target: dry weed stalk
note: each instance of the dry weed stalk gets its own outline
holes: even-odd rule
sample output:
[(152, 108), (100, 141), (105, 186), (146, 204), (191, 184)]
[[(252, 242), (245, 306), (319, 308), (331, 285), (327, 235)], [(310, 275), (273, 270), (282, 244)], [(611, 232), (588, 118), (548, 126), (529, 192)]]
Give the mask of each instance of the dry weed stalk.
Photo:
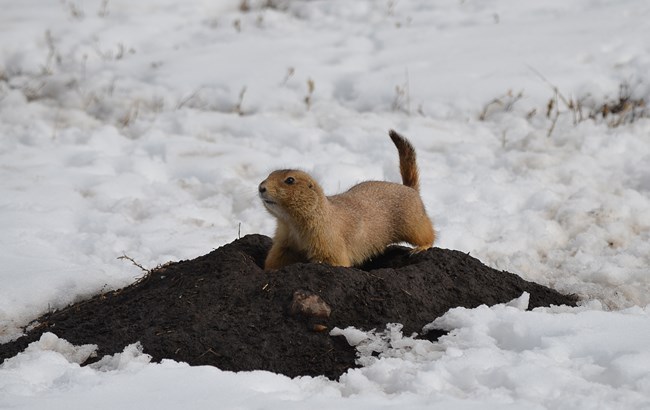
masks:
[(523, 98), (523, 89), (516, 94), (513, 93), (512, 90), (508, 90), (505, 94), (499, 97), (495, 98), (486, 104), (483, 109), (479, 116), (479, 121), (485, 121), (488, 115), (489, 111), (491, 107), (496, 106), (501, 107), (503, 112), (510, 112), (513, 108), (516, 103)]
[(85, 17), (85, 14), (83, 10), (76, 4), (72, 2), (71, 1), (68, 5), (68, 10), (70, 14), (74, 19), (81, 20)]
[(308, 86), (307, 94), (304, 98), (304, 103), (306, 104), (307, 110), (310, 110), (312, 103), (312, 97), (315, 90), (315, 82), (310, 77), (307, 81), (307, 88)]
[(243, 13), (247, 13), (254, 9), (260, 10), (267, 9), (284, 10), (288, 8), (287, 3), (280, 0), (267, 0), (253, 7), (248, 0), (241, 0), (239, 4), (239, 10)]
[(283, 85), (285, 84), (294, 76), (295, 72), (295, 68), (294, 67), (290, 67), (287, 69), (287, 73), (282, 83)]
[(554, 94), (547, 104), (546, 115), (551, 121), (551, 125), (546, 135), (551, 136), (554, 130), (559, 117), (563, 113), (559, 106), (561, 102), (566, 109), (572, 116), (573, 124), (576, 125), (588, 119), (596, 121), (600, 118), (606, 121), (607, 125), (612, 128), (635, 122), (638, 118), (646, 118), (650, 116), (644, 98), (633, 98), (630, 85), (626, 81), (619, 86), (619, 96), (613, 101), (608, 101), (597, 105), (589, 111), (588, 115), (584, 115), (584, 98), (579, 99), (566, 97), (560, 92), (558, 87), (545, 78), (541, 73), (533, 68), (529, 67), (537, 76), (550, 86)]
[(632, 123), (641, 118), (648, 118), (650, 115), (644, 98), (633, 98), (631, 88), (628, 83), (624, 83), (619, 86), (619, 96), (613, 101), (607, 102), (598, 107), (594, 108), (589, 114), (589, 118), (596, 120), (600, 117), (607, 122), (608, 126), (614, 128), (627, 123)]
[(118, 121), (119, 125), (124, 128), (132, 124), (136, 120), (139, 115), (140, 107), (140, 101), (136, 99), (131, 105), (128, 110)]
[(405, 80), (403, 84), (395, 86), (395, 97), (392, 106), (393, 111), (402, 111), (409, 115), (411, 111), (410, 108), (410, 86), (409, 73), (407, 68), (405, 71)]
[[(609, 127), (614, 128), (626, 124), (630, 124), (641, 118), (650, 118), (650, 113), (644, 98), (634, 97), (631, 87), (627, 81), (619, 86), (618, 96), (614, 99), (597, 104), (591, 103), (586, 105), (593, 106), (590, 110), (585, 109), (586, 102), (589, 95), (581, 98), (569, 97), (562, 93), (558, 87), (533, 68), (529, 67), (537, 76), (551, 88), (553, 94), (545, 106), (545, 117), (551, 122), (546, 137), (551, 137), (560, 118), (566, 114), (570, 114), (573, 125), (575, 126), (587, 120), (597, 121), (602, 119)], [(514, 105), (522, 96), (522, 91), (515, 95), (509, 90), (505, 95), (494, 99), (487, 103), (479, 115), (481, 121), (486, 120), (492, 107), (497, 106), (501, 107), (504, 112), (510, 111)], [(530, 121), (537, 113), (537, 109), (533, 109), (525, 116)]]
[(116, 259), (121, 260), (127, 260), (131, 262), (134, 265), (139, 268), (146, 273), (148, 273), (151, 271), (150, 270), (145, 268), (140, 264), (137, 262), (132, 258), (125, 254), (124, 254)]
[(239, 94), (238, 101), (233, 110), (233, 112), (237, 113), (238, 115), (243, 116), (244, 114), (242, 107), (244, 97), (247, 90), (247, 86), (243, 86)]
[(108, 6), (109, 0), (102, 0), (99, 11), (98, 11), (97, 15), (100, 17), (104, 18), (108, 16), (109, 14)]

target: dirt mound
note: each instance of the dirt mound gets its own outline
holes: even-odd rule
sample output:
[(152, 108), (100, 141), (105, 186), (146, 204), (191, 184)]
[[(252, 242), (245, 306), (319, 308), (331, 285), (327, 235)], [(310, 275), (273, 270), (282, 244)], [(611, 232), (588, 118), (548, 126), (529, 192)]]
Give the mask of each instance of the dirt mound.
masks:
[[(470, 307), (507, 302), (527, 291), (530, 295), (530, 307), (566, 304), (575, 305), (575, 298), (524, 280), (512, 273), (495, 271), (465, 253), (435, 248), (411, 257), (407, 248), (394, 246), (361, 269), (334, 267), (318, 264), (296, 264), (272, 273), (264, 273), (261, 267), (272, 240), (262, 235), (249, 235), (197, 259), (175, 263), (156, 269), (139, 282), (121, 290), (103, 294), (40, 318), (38, 326), (16, 341), (0, 346), (0, 359), (12, 357), (49, 330), (74, 344), (97, 343), (99, 356), (121, 352), (126, 345), (140, 341), (145, 351), (156, 360), (168, 358), (194, 365), (212, 365), (231, 371), (262, 369), (293, 376), (302, 375), (323, 375), (335, 379), (355, 364), (355, 352), (342, 337), (329, 337), (330, 328), (352, 326), (363, 329), (383, 329), (387, 323), (402, 323), (404, 335), (422, 331), (422, 327), (451, 308), (459, 306)], [(306, 316), (295, 312), (296, 300), (311, 297), (321, 302), (332, 312)], [(440, 336), (434, 333), (428, 338)]]

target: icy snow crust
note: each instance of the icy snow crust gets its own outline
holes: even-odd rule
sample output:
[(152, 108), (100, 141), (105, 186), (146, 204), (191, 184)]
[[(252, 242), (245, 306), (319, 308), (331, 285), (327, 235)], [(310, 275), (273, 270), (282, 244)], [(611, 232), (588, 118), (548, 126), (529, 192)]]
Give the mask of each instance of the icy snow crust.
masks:
[[(541, 408), (646, 407), (650, 405), (650, 267), (650, 121), (644, 119), (613, 129), (602, 121), (574, 123), (566, 108), (548, 137), (551, 121), (544, 116), (555, 85), (567, 97), (582, 100), (587, 110), (617, 96), (620, 84), (628, 81), (635, 97), (648, 99), (650, 4), (640, 0), (606, 2), (591, 0), (530, 2), (506, 1), (276, 1), (275, 9), (251, 0), (245, 13), (238, 2), (121, 1), (47, 2), (28, 0), (0, 4), (0, 342), (12, 339), (31, 320), (48, 311), (134, 281), (142, 272), (118, 256), (126, 254), (146, 267), (201, 255), (246, 233), (272, 234), (274, 224), (256, 199), (256, 186), (273, 168), (298, 167), (312, 173), (330, 194), (367, 179), (399, 180), (396, 153), (385, 132), (393, 127), (409, 137), (418, 150), (423, 200), (440, 233), (438, 246), (466, 251), (487, 264), (587, 300), (583, 308), (520, 310), (522, 304), (453, 310), (435, 323), (453, 331), (437, 344), (401, 337), (396, 326), (386, 335), (348, 333), (359, 343), (385, 343), (384, 358), (362, 357), (367, 367), (349, 372), (338, 382), (308, 378), (291, 379), (263, 372), (233, 374), (171, 362), (152, 365), (136, 346), (126, 347), (123, 356), (103, 359), (101, 367), (79, 367), (78, 362), (92, 347), (75, 347), (51, 334), (0, 367), (0, 408), (69, 407), (142, 408), (143, 403), (166, 407), (273, 407), (360, 408), (395, 406), (457, 408)], [(483, 121), (477, 120), (487, 103), (509, 92), (523, 95), (512, 107), (491, 104)]]

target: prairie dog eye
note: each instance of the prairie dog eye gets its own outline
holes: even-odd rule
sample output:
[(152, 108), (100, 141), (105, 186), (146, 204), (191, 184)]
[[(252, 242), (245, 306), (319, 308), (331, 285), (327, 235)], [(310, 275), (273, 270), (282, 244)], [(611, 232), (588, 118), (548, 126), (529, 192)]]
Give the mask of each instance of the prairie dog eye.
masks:
[(295, 183), (295, 179), (293, 177), (289, 177), (285, 179), (284, 183), (290, 185), (294, 184)]

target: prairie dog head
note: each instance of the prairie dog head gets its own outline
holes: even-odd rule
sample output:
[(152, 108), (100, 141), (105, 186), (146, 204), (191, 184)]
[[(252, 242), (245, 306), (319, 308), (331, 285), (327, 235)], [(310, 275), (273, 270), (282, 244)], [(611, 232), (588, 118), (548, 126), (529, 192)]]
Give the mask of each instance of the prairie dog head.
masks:
[(322, 189), (314, 179), (308, 174), (302, 171), (296, 170), (278, 170), (271, 173), (265, 180), (261, 182), (258, 189), (260, 198), (268, 211), (277, 218), (287, 221), (294, 218), (309, 214), (319, 207), (324, 197)]

